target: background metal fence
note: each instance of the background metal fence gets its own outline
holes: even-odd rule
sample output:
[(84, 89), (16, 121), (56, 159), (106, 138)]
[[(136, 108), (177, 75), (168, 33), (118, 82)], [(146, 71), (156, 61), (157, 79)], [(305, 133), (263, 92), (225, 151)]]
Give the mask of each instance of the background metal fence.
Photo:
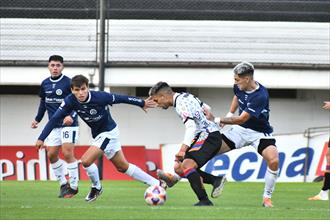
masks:
[[(262, 63), (270, 65), (293, 65), (323, 68), (329, 66), (329, 33), (330, 1), (324, 1), (242, 0), (233, 1), (217, 0), (106, 0), (105, 62), (109, 65), (220, 65), (245, 59), (257, 63)], [(99, 50), (99, 0), (24, 0), (18, 1), (2, 0), (0, 8), (1, 19), (0, 24), (0, 65), (45, 65), (46, 58), (51, 54), (63, 54), (67, 65), (78, 65), (97, 66)]]

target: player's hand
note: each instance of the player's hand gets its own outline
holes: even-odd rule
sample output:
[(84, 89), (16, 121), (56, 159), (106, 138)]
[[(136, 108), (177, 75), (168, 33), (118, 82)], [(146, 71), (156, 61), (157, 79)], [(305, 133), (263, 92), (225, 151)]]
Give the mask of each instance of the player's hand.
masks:
[(69, 115), (67, 116), (63, 119), (63, 125), (67, 125), (67, 126), (72, 124), (73, 122), (73, 120), (71, 116)]
[(184, 151), (180, 151), (176, 154), (175, 155), (175, 160), (178, 161), (183, 161), (185, 154), (185, 152)]
[(39, 149), (43, 149), (44, 147), (44, 142), (41, 140), (37, 140), (37, 141), (35, 145), (36, 148)]
[(322, 108), (326, 110), (330, 110), (330, 101), (324, 101), (324, 104)]
[(151, 96), (144, 100), (145, 103), (143, 109), (146, 113), (146, 111), (148, 108), (153, 108), (157, 107), (157, 103), (153, 100)]
[(203, 108), (203, 111), (206, 117), (209, 121), (214, 121), (215, 117), (214, 116), (210, 110), (210, 108)]
[(37, 129), (38, 125), (39, 121), (38, 123), (35, 119), (31, 124), (31, 128), (35, 129), (36, 127)]

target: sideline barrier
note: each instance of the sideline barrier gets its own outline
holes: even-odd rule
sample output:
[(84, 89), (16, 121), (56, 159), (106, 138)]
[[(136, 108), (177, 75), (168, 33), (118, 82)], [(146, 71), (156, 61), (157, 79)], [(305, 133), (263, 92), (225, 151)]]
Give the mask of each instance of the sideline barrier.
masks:
[[(46, 150), (44, 149), (37, 151), (34, 146), (0, 146), (0, 180), (17, 180), (21, 181), (28, 180), (56, 180), (56, 179), (53, 173), (46, 155)], [(161, 155), (160, 150), (151, 150), (147, 149), (143, 146), (124, 146), (122, 149), (128, 161), (138, 166), (152, 175), (156, 177), (155, 171), (157, 168), (161, 168)], [(132, 180), (132, 178), (117, 171), (111, 162), (107, 161), (106, 157), (103, 155), (103, 180)], [(76, 158), (80, 158), (88, 148), (88, 146), (77, 146), (75, 149)], [(81, 180), (88, 180), (86, 173), (81, 164), (79, 164), (79, 174)], [(63, 158), (62, 154), (59, 158)]]

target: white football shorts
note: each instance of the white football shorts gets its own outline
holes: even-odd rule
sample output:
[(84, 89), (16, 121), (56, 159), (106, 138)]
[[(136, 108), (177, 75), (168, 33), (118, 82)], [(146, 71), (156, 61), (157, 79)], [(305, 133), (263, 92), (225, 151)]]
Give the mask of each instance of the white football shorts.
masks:
[(108, 160), (109, 159), (110, 160), (115, 154), (117, 152), (120, 150), (121, 150), (121, 144), (119, 139), (120, 133), (118, 127), (116, 127), (112, 130), (107, 132), (103, 132), (96, 136), (93, 141), (91, 146), (95, 146), (101, 149), (104, 153)]
[(50, 147), (55, 146), (60, 146), (65, 143), (69, 143), (76, 144), (78, 140), (79, 136), (79, 127), (77, 126), (73, 127), (70, 127), (54, 128), (48, 136), (45, 141), (45, 145)]
[(236, 149), (238, 149), (247, 146), (253, 146), (258, 152), (258, 148), (260, 141), (260, 139), (276, 139), (271, 135), (273, 134), (267, 134), (260, 132), (247, 128), (237, 125), (232, 125), (229, 129), (223, 130), (222, 129), (222, 134), (231, 141), (235, 144)]

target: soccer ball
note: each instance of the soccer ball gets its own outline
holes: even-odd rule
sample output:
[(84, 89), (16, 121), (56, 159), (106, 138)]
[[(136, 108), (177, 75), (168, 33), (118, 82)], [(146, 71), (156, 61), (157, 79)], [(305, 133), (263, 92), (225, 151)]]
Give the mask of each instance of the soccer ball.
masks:
[(156, 185), (154, 185), (147, 188), (144, 194), (144, 198), (147, 204), (150, 205), (156, 206), (157, 205), (162, 205), (165, 203), (166, 199), (166, 193), (165, 189), (160, 186)]

